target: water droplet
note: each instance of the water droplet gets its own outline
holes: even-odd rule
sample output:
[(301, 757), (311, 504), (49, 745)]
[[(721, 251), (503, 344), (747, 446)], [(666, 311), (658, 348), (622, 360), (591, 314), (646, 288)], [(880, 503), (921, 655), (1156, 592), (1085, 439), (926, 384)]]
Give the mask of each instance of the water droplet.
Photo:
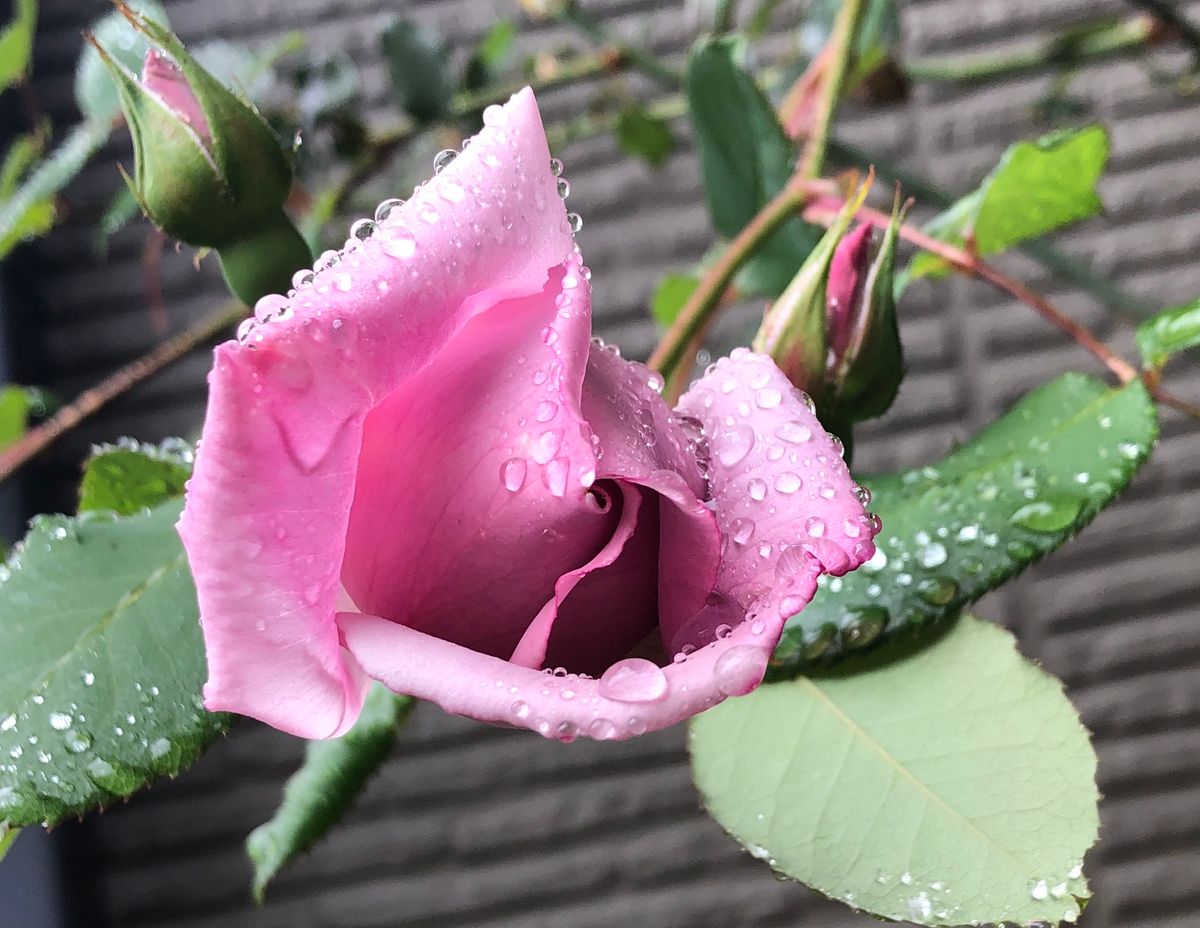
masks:
[(860, 536), (862, 531), (861, 527), (857, 521), (852, 519), (845, 519), (843, 522), (843, 533), (849, 538), (856, 538)]
[(753, 690), (761, 681), (766, 662), (767, 653), (764, 649), (750, 645), (738, 645), (728, 649), (713, 664), (713, 681), (716, 688), (722, 693), (729, 696), (741, 696)]
[(932, 605), (941, 606), (949, 604), (959, 592), (958, 583), (947, 577), (937, 576), (920, 581), (916, 588), (919, 595)]
[(543, 423), (548, 422), (554, 418), (558, 410), (557, 404), (551, 401), (543, 400), (536, 406), (535, 417), (536, 421)]
[(555, 177), (560, 176), (564, 170), (564, 166), (562, 161), (556, 158), (551, 158), (549, 164), (551, 172)]
[(1062, 899), (1067, 893), (1067, 886), (1066, 882), (1061, 882), (1050, 888), (1050, 895), (1056, 899)]
[(557, 181), (557, 192), (559, 197), (565, 199), (570, 195), (570, 184), (566, 179), (560, 178)]
[(485, 108), (482, 115), (484, 125), (489, 126), (502, 126), (506, 124), (507, 120), (507, 113), (500, 105), (492, 104)]
[(294, 273), (292, 280), (292, 287), (297, 290), (301, 290), (306, 288), (312, 284), (315, 278), (313, 271), (306, 269), (302, 269)]
[(375, 221), (368, 219), (360, 219), (353, 223), (350, 228), (350, 237), (359, 241), (364, 241), (370, 238), (375, 232), (377, 227)]
[(924, 921), (928, 919), (932, 912), (932, 904), (930, 898), (926, 892), (922, 891), (915, 896), (908, 900), (908, 907), (910, 915), (915, 919), (920, 921)]
[(1083, 866), (1082, 862), (1078, 862), (1068, 871), (1068, 878), (1071, 880), (1077, 880), (1081, 878), (1083, 871)]
[(443, 149), (437, 153), (434, 158), (433, 167), (434, 173), (438, 174), (453, 162), (458, 156), (459, 152), (454, 149)]
[(152, 759), (160, 759), (168, 754), (172, 747), (171, 741), (164, 737), (160, 737), (154, 741), (148, 746)]
[(1042, 901), (1047, 899), (1049, 895), (1049, 889), (1046, 880), (1042, 879), (1037, 881), (1030, 889), (1030, 894), (1031, 898), (1037, 901)]
[(15, 714), (10, 714), (0, 722), (0, 732), (7, 732), (16, 727), (17, 719)]
[(779, 405), (782, 400), (782, 395), (780, 391), (772, 387), (765, 387), (756, 394), (756, 405), (762, 409), (772, 409)]
[(543, 432), (531, 448), (531, 456), (536, 463), (544, 465), (554, 458), (560, 448), (563, 435), (562, 429), (550, 429)]
[(729, 525), (729, 534), (735, 544), (744, 545), (748, 543), (753, 536), (755, 529), (755, 523), (749, 519), (739, 518)]
[(564, 721), (559, 723), (555, 731), (557, 739), (565, 743), (569, 743), (575, 739), (579, 732), (578, 726), (574, 723), (570, 721)]
[(711, 446), (719, 462), (726, 467), (733, 467), (747, 457), (755, 442), (755, 433), (749, 425), (737, 425), (719, 434)]
[(940, 566), (946, 562), (948, 555), (947, 549), (941, 543), (931, 542), (920, 547), (916, 553), (916, 557), (921, 566), (927, 568), (934, 568)]
[(532, 711), (531, 706), (526, 702), (521, 700), (517, 700), (512, 703), (510, 709), (512, 714), (516, 719), (521, 720), (528, 718)]
[(872, 497), (870, 490), (863, 486), (856, 484), (852, 487), (852, 492), (858, 502), (865, 507), (870, 504)]
[(800, 477), (794, 473), (790, 472), (784, 472), (777, 477), (774, 485), (776, 490), (783, 494), (790, 494), (795, 492), (800, 489), (802, 485), (802, 481)]
[(748, 484), (748, 489), (749, 495), (752, 500), (760, 502), (765, 499), (768, 488), (766, 482), (759, 478), (752, 478)]
[(566, 458), (558, 457), (548, 462), (545, 466), (544, 476), (546, 485), (553, 496), (562, 498), (565, 494), (569, 471), (569, 462)]
[(789, 421), (779, 426), (775, 431), (776, 436), (782, 440), (794, 444), (804, 444), (812, 439), (812, 431), (808, 426), (796, 421)]
[(388, 255), (395, 258), (405, 260), (412, 258), (416, 250), (416, 241), (413, 235), (406, 230), (390, 230), (382, 239), (382, 250)]
[(67, 730), (65, 737), (65, 745), (68, 752), (72, 754), (78, 754), (82, 753), (90, 748), (93, 742), (91, 736), (85, 732), (79, 732), (72, 730)]
[(577, 233), (583, 228), (583, 221), (581, 216), (577, 213), (568, 213), (566, 219), (571, 232), (573, 233)]
[(405, 201), (399, 198), (389, 198), (382, 201), (376, 208), (374, 214), (374, 218), (377, 223), (381, 223), (388, 219), (392, 212), (402, 206)]
[(500, 470), (501, 481), (507, 490), (514, 493), (519, 491), (524, 485), (527, 472), (527, 464), (524, 458), (514, 457), (505, 461)]
[(812, 516), (806, 522), (806, 531), (809, 536), (817, 538), (824, 536), (826, 527), (824, 521), (820, 517)]
[(71, 714), (59, 712), (51, 712), (48, 718), (51, 728), (57, 731), (64, 731), (70, 727), (73, 721)]
[(666, 695), (669, 684), (666, 676), (662, 669), (650, 661), (640, 658), (628, 658), (612, 664), (599, 679), (598, 690), (601, 696), (617, 701), (633, 703), (658, 701)]
[(884, 608), (877, 606), (869, 606), (847, 611), (841, 629), (842, 644), (848, 649), (859, 649), (864, 648), (875, 642), (882, 635), (891, 617)]
[(596, 718), (588, 725), (588, 733), (591, 738), (598, 740), (607, 740), (611, 739), (616, 735), (617, 731), (616, 725), (610, 720), (605, 718)]
[(1053, 533), (1061, 531), (1071, 526), (1078, 516), (1082, 505), (1080, 500), (1066, 497), (1045, 497), (1020, 507), (1014, 512), (1009, 521), (1013, 524), (1033, 532), (1042, 533)]

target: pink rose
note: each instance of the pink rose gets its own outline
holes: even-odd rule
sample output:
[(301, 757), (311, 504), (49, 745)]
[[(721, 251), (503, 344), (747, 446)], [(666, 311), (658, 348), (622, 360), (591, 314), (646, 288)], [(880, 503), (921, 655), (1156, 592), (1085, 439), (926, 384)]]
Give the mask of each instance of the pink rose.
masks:
[(563, 206), (534, 97), (527, 89), (486, 114), (483, 132), (405, 204), (382, 210), (377, 228), (359, 225), (338, 262), (298, 274), (294, 293), (262, 300), (238, 341), (217, 348), (203, 440), (180, 528), (195, 573), (208, 656), (207, 707), (250, 715), (305, 738), (335, 736), (354, 724), (370, 678), (473, 718), (527, 727), (549, 737), (619, 739), (670, 725), (759, 685), (785, 620), (810, 600), (820, 572), (844, 573), (871, 557), (877, 522), (865, 512), (834, 440), (770, 360), (743, 349), (720, 361), (670, 410), (658, 394), (659, 377), (591, 339), (590, 285)]
[(179, 67), (172, 61), (157, 50), (150, 49), (145, 57), (141, 79), (142, 86), (159, 98), (170, 110), (190, 125), (205, 143), (211, 143), (211, 132), (199, 101)]

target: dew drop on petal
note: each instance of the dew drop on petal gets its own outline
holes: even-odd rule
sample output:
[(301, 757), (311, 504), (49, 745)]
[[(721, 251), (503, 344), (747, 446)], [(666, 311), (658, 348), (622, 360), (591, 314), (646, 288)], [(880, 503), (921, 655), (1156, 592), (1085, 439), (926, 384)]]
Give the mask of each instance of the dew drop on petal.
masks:
[(752, 539), (755, 529), (755, 524), (751, 519), (740, 518), (733, 521), (729, 527), (729, 534), (736, 545), (745, 545)]
[(527, 464), (524, 458), (517, 457), (509, 459), (502, 464), (500, 471), (501, 482), (507, 490), (514, 493), (519, 491), (524, 485), (527, 472)]
[(546, 484), (552, 495), (556, 497), (561, 497), (565, 496), (570, 464), (566, 458), (559, 457), (547, 462), (544, 474)]
[(374, 214), (374, 218), (377, 223), (382, 223), (389, 217), (392, 212), (402, 206), (405, 201), (399, 198), (389, 198), (382, 201), (376, 208)]
[(797, 421), (791, 421), (781, 424), (774, 433), (782, 440), (794, 444), (802, 444), (811, 440), (813, 431), (807, 426)]
[(657, 701), (665, 697), (669, 684), (666, 676), (662, 669), (650, 661), (642, 658), (628, 658), (612, 664), (599, 679), (598, 688), (600, 695), (615, 701), (633, 703)]
[(434, 173), (438, 174), (457, 158), (459, 152), (454, 149), (443, 149), (435, 155), (433, 165)]
[(801, 488), (802, 482), (801, 478), (793, 472), (784, 472), (777, 477), (775, 481), (775, 489), (782, 494), (790, 494), (795, 492)]
[(713, 683), (720, 692), (729, 696), (742, 696), (753, 690), (761, 681), (766, 662), (766, 652), (761, 648), (749, 645), (739, 645), (730, 648), (718, 657), (713, 666)]
[(772, 387), (765, 387), (756, 394), (756, 405), (762, 409), (771, 409), (779, 405), (782, 400), (782, 395), (779, 390)]
[(616, 725), (611, 720), (604, 718), (596, 718), (588, 725), (588, 733), (591, 738), (598, 740), (607, 740), (611, 739), (616, 735), (617, 731)]
[(764, 500), (768, 489), (767, 484), (761, 478), (752, 478), (748, 484), (748, 490), (750, 498), (758, 503)]
[(749, 425), (738, 425), (720, 433), (712, 444), (712, 450), (721, 464), (726, 467), (733, 467), (746, 458), (755, 443), (755, 433)]

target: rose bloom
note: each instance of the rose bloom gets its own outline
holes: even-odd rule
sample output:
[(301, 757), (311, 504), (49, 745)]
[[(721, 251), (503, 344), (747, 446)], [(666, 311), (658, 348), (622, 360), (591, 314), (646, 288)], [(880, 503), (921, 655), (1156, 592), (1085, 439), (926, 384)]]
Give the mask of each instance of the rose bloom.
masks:
[(662, 378), (591, 338), (591, 275), (581, 260), (533, 95), (527, 89), (486, 113), (482, 132), (408, 201), (383, 203), (375, 223), (357, 223), (345, 250), (296, 275), (294, 292), (261, 300), (237, 339), (216, 348), (206, 423), (180, 529), (195, 575), (208, 658), (207, 707), (249, 715), (304, 738), (336, 737), (355, 722), (371, 679), (472, 718), (533, 729), (546, 737), (620, 739), (670, 725), (758, 686), (786, 621), (811, 599), (820, 573), (842, 574), (872, 557), (878, 523), (808, 401), (767, 358), (740, 348), (711, 367), (672, 410), (658, 394)]

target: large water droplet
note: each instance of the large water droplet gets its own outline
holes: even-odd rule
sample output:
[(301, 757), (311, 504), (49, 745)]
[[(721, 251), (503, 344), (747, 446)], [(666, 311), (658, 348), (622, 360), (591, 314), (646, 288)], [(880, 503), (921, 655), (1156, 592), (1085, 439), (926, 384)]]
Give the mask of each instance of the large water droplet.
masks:
[(459, 152), (454, 149), (445, 149), (438, 152), (434, 159), (433, 165), (434, 173), (438, 174), (453, 162), (458, 156)]
[(374, 218), (377, 223), (381, 223), (388, 219), (392, 212), (402, 206), (405, 201), (399, 198), (389, 198), (382, 201), (377, 207), (374, 213)]
[(1067, 497), (1045, 497), (1020, 507), (1012, 515), (1009, 521), (1016, 526), (1038, 533), (1053, 533), (1061, 531), (1071, 526), (1078, 516), (1082, 505), (1080, 500)]
[(944, 606), (950, 603), (958, 593), (959, 589), (958, 584), (949, 577), (937, 576), (920, 581), (916, 588), (919, 595), (930, 604), (938, 606)]
[(743, 518), (734, 520), (729, 527), (729, 534), (736, 545), (744, 545), (748, 543), (753, 536), (755, 529), (755, 524), (752, 520)]
[(70, 714), (61, 712), (51, 712), (48, 718), (51, 728), (57, 731), (64, 731), (71, 726), (73, 719)]
[(500, 471), (501, 482), (507, 490), (514, 493), (519, 491), (524, 485), (527, 472), (527, 463), (524, 458), (515, 457), (509, 459), (502, 464)]
[(846, 611), (841, 628), (841, 634), (844, 647), (848, 649), (859, 649), (867, 647), (879, 638), (887, 627), (890, 617), (886, 609), (878, 606), (868, 606)]
[(784, 472), (777, 477), (774, 484), (777, 491), (783, 494), (790, 494), (795, 492), (801, 488), (802, 482), (801, 478), (796, 474), (791, 472)]
[(600, 695), (616, 701), (631, 703), (650, 702), (657, 701), (665, 697), (670, 683), (662, 669), (650, 661), (642, 658), (628, 658), (612, 664), (599, 679), (598, 688)]
[(722, 693), (729, 696), (740, 696), (749, 693), (760, 683), (765, 666), (767, 653), (764, 649), (750, 645), (737, 645), (730, 648), (718, 657), (713, 666), (713, 681), (716, 688)]
[(566, 458), (560, 457), (548, 462), (545, 467), (544, 475), (546, 484), (552, 495), (556, 497), (561, 497), (565, 495), (569, 471), (569, 462)]
[(412, 258), (416, 250), (416, 241), (413, 235), (404, 229), (390, 230), (382, 239), (382, 249), (384, 253), (394, 258), (405, 260)]
[(766, 482), (759, 478), (752, 478), (748, 484), (748, 490), (750, 498), (756, 502), (760, 502), (765, 499), (768, 488)]
[(531, 448), (531, 455), (534, 461), (539, 464), (545, 464), (555, 457), (561, 445), (563, 434), (562, 429), (551, 429), (543, 432)]
[(605, 718), (596, 718), (588, 725), (588, 733), (591, 738), (598, 740), (607, 740), (611, 739), (616, 735), (617, 731), (616, 725), (610, 720)]
[(733, 467), (747, 457), (755, 442), (755, 433), (749, 425), (739, 425), (721, 432), (711, 446), (712, 450), (721, 464), (726, 467)]
[(916, 553), (916, 557), (921, 566), (927, 568), (934, 568), (940, 566), (946, 562), (948, 553), (944, 545), (938, 542), (931, 542), (919, 548)]
[(794, 444), (802, 444), (811, 440), (812, 432), (810, 428), (802, 423), (795, 421), (790, 421), (782, 424), (776, 429), (775, 434), (782, 440)]

